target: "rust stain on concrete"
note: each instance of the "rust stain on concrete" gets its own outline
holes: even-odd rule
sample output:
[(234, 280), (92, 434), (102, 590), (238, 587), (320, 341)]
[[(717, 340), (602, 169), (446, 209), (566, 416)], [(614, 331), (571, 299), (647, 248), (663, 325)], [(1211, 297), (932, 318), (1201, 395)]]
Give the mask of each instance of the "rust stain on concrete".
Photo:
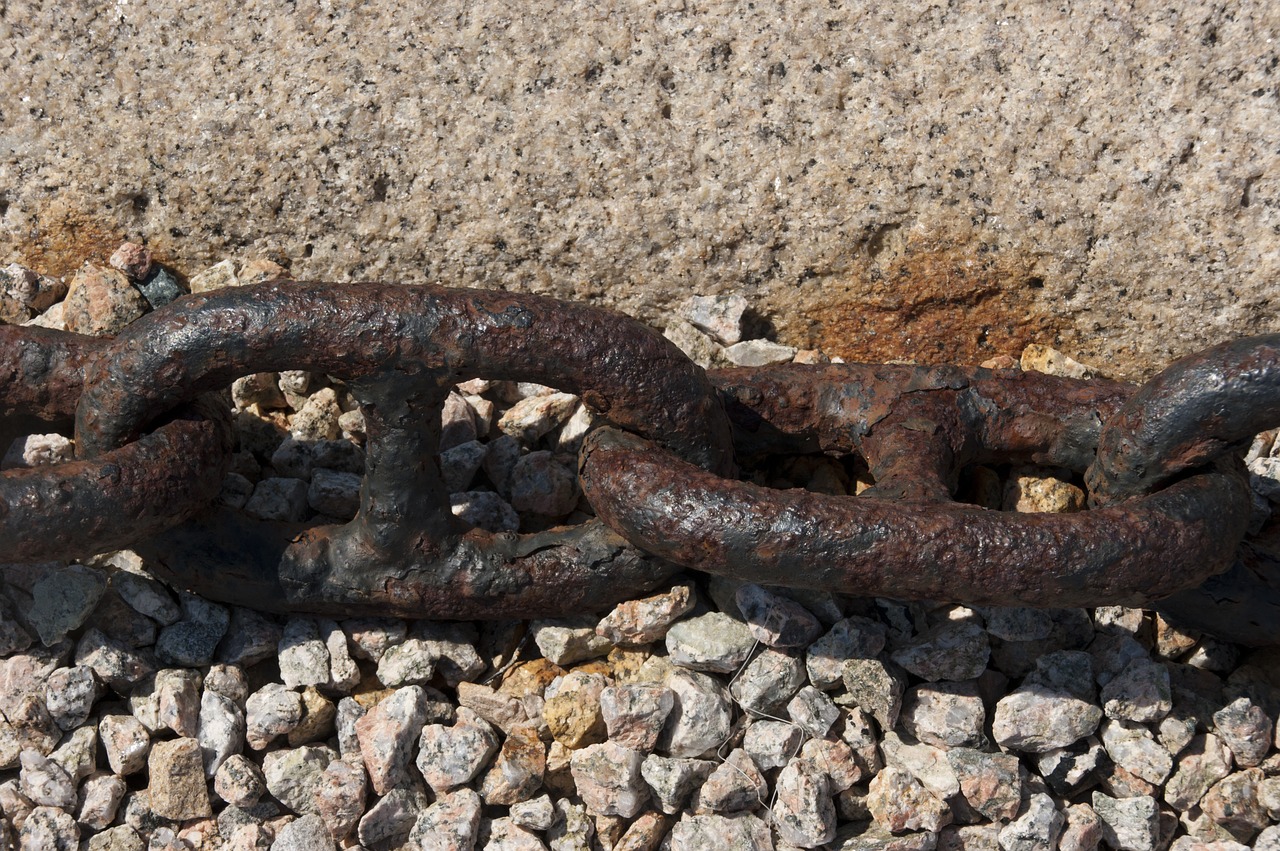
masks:
[(61, 276), (73, 274), (85, 261), (103, 263), (127, 236), (126, 231), (108, 219), (94, 216), (74, 206), (63, 203), (52, 203), (41, 209), (37, 215), (36, 223), (27, 237), (14, 245), (19, 263), (48, 275)]
[(822, 286), (803, 298), (798, 310), (779, 304), (774, 315), (785, 317), (789, 311), (799, 321), (808, 323), (807, 333), (788, 334), (783, 320), (777, 323), (784, 336), (808, 337), (808, 344), (854, 362), (880, 362), (901, 359), (917, 362), (975, 364), (999, 354), (1018, 355), (1029, 342), (1059, 342), (1073, 333), (1070, 317), (1055, 314), (1045, 295), (1045, 281), (1036, 274), (1033, 261), (983, 245), (932, 242), (925, 244), (907, 244), (883, 262), (863, 256), (841, 280), (824, 279)]

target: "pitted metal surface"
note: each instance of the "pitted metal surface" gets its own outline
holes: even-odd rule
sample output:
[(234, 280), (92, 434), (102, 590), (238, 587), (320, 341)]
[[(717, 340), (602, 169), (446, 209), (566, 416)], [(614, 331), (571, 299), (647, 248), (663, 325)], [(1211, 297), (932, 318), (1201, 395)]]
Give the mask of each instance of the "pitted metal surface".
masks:
[[(1236, 340), (1179, 362), (1145, 386), (971, 367), (829, 364), (704, 372), (654, 330), (607, 310), (532, 296), (430, 287), (272, 282), (182, 298), (142, 318), (111, 341), (31, 328), (0, 327), (0, 437), (75, 426), (77, 461), (0, 474), (0, 529), (14, 561), (76, 557), (131, 545), (161, 578), (214, 599), (278, 611), (468, 619), (549, 616), (596, 610), (649, 589), (684, 567), (766, 584), (801, 586), (847, 594), (1023, 606), (1149, 605), (1170, 595), (1170, 615), (1206, 628), (1280, 641), (1276, 548), (1244, 541), (1251, 500), (1238, 460), (1241, 441), (1280, 421), (1280, 337)], [(453, 516), (437, 461), (441, 409), (452, 386), (474, 377), (532, 381), (576, 393), (605, 423), (585, 438), (579, 461), (581, 486), (597, 518), (528, 535), (471, 529)], [(357, 517), (347, 525), (262, 522), (213, 503), (232, 450), (225, 402), (213, 394), (243, 375), (288, 369), (321, 372), (345, 381), (365, 416), (368, 452)], [(955, 502), (958, 482), (972, 465), (1045, 464), (1084, 474), (1095, 509), (1065, 514), (1017, 514)], [(737, 479), (736, 460), (805, 452), (861, 459), (873, 484), (856, 498), (771, 489)]]

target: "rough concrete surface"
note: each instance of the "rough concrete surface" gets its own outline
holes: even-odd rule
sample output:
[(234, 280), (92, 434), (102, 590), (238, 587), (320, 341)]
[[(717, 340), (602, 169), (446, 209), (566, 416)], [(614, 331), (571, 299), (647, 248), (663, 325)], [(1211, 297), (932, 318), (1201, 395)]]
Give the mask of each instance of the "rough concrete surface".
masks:
[(57, 274), (132, 237), (186, 276), (225, 256), (276, 259), (299, 278), (396, 280), (521, 289), (601, 302), (652, 319), (691, 294), (743, 293), (779, 341), (861, 359), (978, 360), (1042, 341), (1118, 374), (1141, 377), (1178, 355), (1231, 336), (1279, 328), (1280, 272), (1280, 5), (1264, 0), (1226, 4), (1085, 2), (1069, 4), (693, 0), (493, 2), (236, 2), (0, 0), (0, 258)]

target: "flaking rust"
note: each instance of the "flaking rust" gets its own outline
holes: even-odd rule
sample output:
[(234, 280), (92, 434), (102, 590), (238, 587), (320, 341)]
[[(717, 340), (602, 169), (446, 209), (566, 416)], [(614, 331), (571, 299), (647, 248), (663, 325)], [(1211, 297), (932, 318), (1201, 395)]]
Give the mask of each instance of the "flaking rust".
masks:
[[(796, 365), (705, 373), (655, 331), (614, 312), (527, 295), (430, 287), (274, 282), (182, 298), (133, 324), (112, 341), (32, 328), (0, 327), (0, 431), (16, 434), (75, 425), (78, 459), (70, 463), (0, 474), (0, 531), (9, 561), (67, 558), (131, 546), (167, 581), (217, 600), (277, 611), (467, 619), (554, 616), (598, 610), (653, 587), (684, 566), (765, 584), (809, 587), (844, 594), (1016, 606), (1147, 605), (1169, 595), (1173, 615), (1240, 640), (1280, 641), (1280, 547), (1243, 542), (1251, 501), (1237, 458), (1240, 442), (1280, 420), (1280, 335), (1236, 341), (1180, 361), (1145, 386), (958, 366)], [(441, 406), (455, 383), (478, 377), (538, 382), (576, 393), (607, 423), (585, 438), (579, 461), (581, 484), (599, 517), (583, 524), (524, 535), (471, 530), (454, 518), (436, 460)], [(367, 460), (358, 515), (345, 526), (259, 522), (212, 504), (229, 463), (232, 442), (225, 408), (211, 395), (243, 375), (289, 369), (323, 372), (345, 381), (365, 413)], [(971, 464), (1041, 463), (1086, 473), (1096, 510), (1028, 516), (955, 503), (958, 478)], [(793, 452), (861, 457), (875, 482), (859, 498), (767, 489), (736, 479), (735, 454), (744, 457)]]

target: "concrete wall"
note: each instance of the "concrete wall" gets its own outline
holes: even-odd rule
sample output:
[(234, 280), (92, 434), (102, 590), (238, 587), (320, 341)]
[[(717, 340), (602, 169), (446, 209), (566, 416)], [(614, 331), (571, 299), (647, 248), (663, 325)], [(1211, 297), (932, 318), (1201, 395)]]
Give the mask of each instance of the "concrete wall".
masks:
[(187, 275), (223, 257), (277, 259), (300, 278), (397, 280), (518, 289), (602, 302), (652, 320), (690, 294), (742, 292), (781, 341), (858, 359), (977, 360), (1042, 341), (1121, 375), (1142, 376), (1180, 354), (1231, 336), (1280, 329), (1280, 67), (1280, 4), (1254, 0), (1209, 8), (1200, 4), (1079, 2), (1068, 4), (693, 0), (380, 3), (25, 0), (0, 4), (0, 258), (60, 274), (132, 237)]

